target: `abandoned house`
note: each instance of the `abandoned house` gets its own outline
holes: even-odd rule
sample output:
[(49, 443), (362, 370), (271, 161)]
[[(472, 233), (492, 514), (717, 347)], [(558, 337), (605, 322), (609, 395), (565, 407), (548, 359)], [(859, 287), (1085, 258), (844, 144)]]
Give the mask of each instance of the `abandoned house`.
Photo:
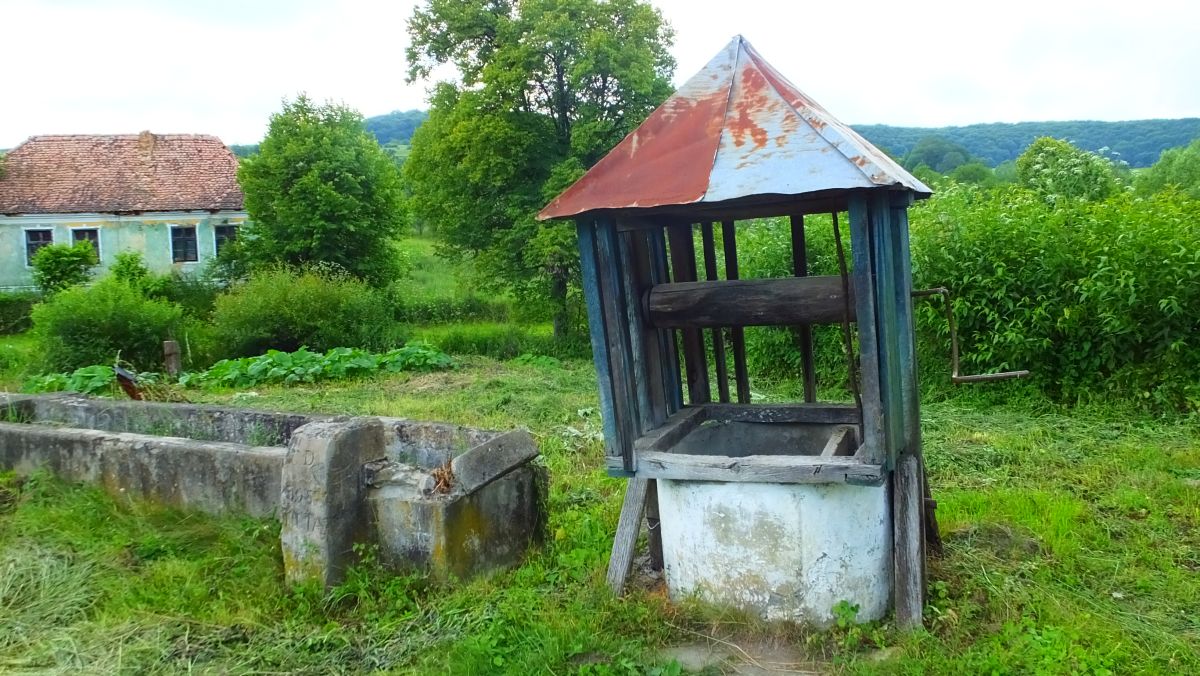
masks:
[(6, 155), (0, 177), (0, 288), (19, 288), (32, 286), (30, 261), (37, 249), (52, 243), (92, 242), (100, 256), (99, 272), (111, 265), (120, 251), (140, 251), (148, 268), (160, 273), (176, 270), (186, 273), (197, 271), (226, 244), (237, 237), (238, 229), (246, 220), (242, 193), (236, 181), (237, 158), (216, 136), (142, 133), (128, 135), (49, 135), (32, 137)]

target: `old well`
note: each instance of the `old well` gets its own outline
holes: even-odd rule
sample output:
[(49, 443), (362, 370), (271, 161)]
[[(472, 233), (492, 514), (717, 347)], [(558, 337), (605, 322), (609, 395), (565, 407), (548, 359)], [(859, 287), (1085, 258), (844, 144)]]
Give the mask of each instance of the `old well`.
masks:
[[(858, 619), (878, 619), (893, 606), (902, 625), (918, 624), (923, 603), (925, 489), (920, 451), (907, 208), (931, 190), (781, 76), (740, 35), (579, 180), (541, 211), (540, 218), (575, 220), (610, 474), (629, 479), (608, 577), (617, 592), (624, 587), (643, 517), (648, 528), (651, 558), (661, 565), (672, 598), (696, 595), (768, 617), (827, 624), (840, 600), (859, 606)], [(755, 402), (748, 375), (745, 330), (763, 326), (790, 327), (802, 358), (803, 402)], [(768, 216), (789, 219), (793, 264), (788, 276), (744, 280), (739, 274), (738, 236)], [(819, 402), (811, 330), (820, 324), (841, 327), (852, 402)], [(833, 228), (840, 275), (811, 276), (806, 232), (815, 225)]]

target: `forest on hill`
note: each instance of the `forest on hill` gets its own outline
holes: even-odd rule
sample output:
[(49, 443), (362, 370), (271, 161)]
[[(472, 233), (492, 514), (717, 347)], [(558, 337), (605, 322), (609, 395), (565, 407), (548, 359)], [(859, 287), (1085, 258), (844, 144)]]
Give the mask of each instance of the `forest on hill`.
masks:
[(1165, 149), (1186, 145), (1193, 139), (1200, 137), (1200, 118), (1121, 121), (1117, 122), (1083, 121), (993, 123), (931, 128), (882, 125), (852, 125), (854, 129), (875, 145), (897, 157), (905, 157), (923, 138), (938, 137), (963, 147), (974, 157), (993, 167), (1007, 161), (1013, 160), (1038, 137), (1046, 136), (1069, 141), (1078, 147), (1095, 152), (1107, 148), (1106, 156), (1127, 162), (1132, 168), (1147, 167), (1153, 164)]
[[(992, 123), (932, 128), (872, 124), (851, 126), (872, 143), (901, 159), (906, 158), (923, 139), (945, 141), (966, 151), (968, 156), (952, 164), (956, 166), (970, 160), (977, 160), (993, 167), (1014, 159), (1038, 137), (1046, 136), (1069, 141), (1078, 147), (1092, 151), (1107, 149), (1103, 154), (1115, 160), (1121, 160), (1136, 168), (1151, 166), (1164, 150), (1187, 145), (1192, 140), (1200, 137), (1200, 118), (1112, 121), (1073, 121)], [(394, 156), (401, 159), (407, 156), (407, 147), (414, 132), (428, 117), (428, 111), (414, 110), (392, 112), (366, 118), (363, 125)], [(233, 145), (232, 150), (241, 158), (257, 151), (257, 145)]]

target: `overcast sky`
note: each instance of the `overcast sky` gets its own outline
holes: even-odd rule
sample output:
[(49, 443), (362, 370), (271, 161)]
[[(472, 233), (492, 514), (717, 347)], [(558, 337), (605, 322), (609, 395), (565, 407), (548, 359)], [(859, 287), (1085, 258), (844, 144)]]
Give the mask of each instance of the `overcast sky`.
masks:
[[(794, 83), (845, 122), (933, 126), (1002, 121), (1200, 117), (1200, 2), (1181, 0), (1006, 0), (1002, 2), (951, 2), (839, 0), (653, 0), (676, 30), (677, 84), (690, 76), (739, 32)], [(369, 0), (0, 0), (1, 83), (0, 148), (14, 146), (30, 135), (54, 133), (132, 133), (140, 131), (216, 134), (229, 144), (258, 142), (281, 99), (305, 90), (312, 98), (340, 100), (369, 116), (397, 109), (424, 108), (427, 83), (404, 84), (405, 22), (416, 2)]]

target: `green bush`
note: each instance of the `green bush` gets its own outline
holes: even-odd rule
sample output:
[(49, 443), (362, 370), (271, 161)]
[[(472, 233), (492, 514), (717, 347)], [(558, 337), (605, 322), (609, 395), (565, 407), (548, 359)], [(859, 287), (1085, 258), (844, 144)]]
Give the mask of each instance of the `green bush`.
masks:
[(581, 358), (591, 357), (586, 335), (566, 340), (555, 340), (549, 324), (531, 325), (481, 322), (465, 324), (450, 324), (417, 329), (414, 337), (432, 344), (448, 353), (458, 355), (480, 355), (502, 360), (510, 359), (523, 355), (543, 355), (564, 358)]
[(119, 280), (107, 278), (90, 287), (73, 287), (34, 307), (32, 315), (34, 330), (47, 370), (63, 371), (98, 364), (112, 364), (118, 357), (140, 369), (156, 369), (162, 360), (162, 342), (173, 337), (181, 322), (182, 313), (179, 307), (164, 301), (146, 298), (140, 291)]
[(205, 319), (210, 315), (214, 307), (216, 298), (221, 290), (217, 283), (209, 278), (183, 274), (177, 270), (164, 275), (156, 275), (145, 266), (141, 253), (133, 251), (124, 251), (116, 254), (116, 260), (109, 270), (110, 276), (143, 291), (149, 297), (165, 300), (180, 305), (188, 317)]
[(52, 244), (44, 246), (37, 251), (30, 262), (33, 268), (32, 275), (34, 283), (44, 294), (50, 295), (88, 281), (90, 271), (99, 262), (93, 245), (86, 241), (79, 241), (72, 245), (62, 244)]
[(509, 305), (506, 301), (475, 295), (424, 298), (414, 297), (395, 297), (400, 294), (394, 294), (392, 304), (395, 319), (403, 323), (424, 325), (476, 321), (506, 322), (510, 319)]
[(386, 299), (366, 284), (344, 274), (316, 268), (302, 271), (277, 268), (257, 273), (248, 280), (217, 297), (212, 317), (213, 338), (221, 356), (236, 357), (260, 355), (272, 349), (292, 352), (304, 346), (322, 352), (339, 346), (373, 350), (389, 349), (403, 342)]
[(0, 292), (0, 334), (12, 334), (24, 332), (31, 327), (31, 315), (33, 306), (42, 298), (39, 293), (30, 291)]
[[(1050, 395), (1069, 400), (1092, 396), (1136, 397), (1160, 407), (1200, 407), (1200, 344), (1195, 340), (1196, 317), (1200, 315), (1200, 203), (1173, 192), (1138, 199), (1122, 191), (1102, 202), (1062, 202), (1052, 207), (1036, 193), (1016, 188), (992, 191), (953, 186), (911, 212), (914, 274), (917, 286), (946, 286), (956, 293), (954, 308), (960, 332), (964, 373), (1025, 368)], [(946, 323), (936, 302), (916, 306), (921, 335), (945, 343)]]

